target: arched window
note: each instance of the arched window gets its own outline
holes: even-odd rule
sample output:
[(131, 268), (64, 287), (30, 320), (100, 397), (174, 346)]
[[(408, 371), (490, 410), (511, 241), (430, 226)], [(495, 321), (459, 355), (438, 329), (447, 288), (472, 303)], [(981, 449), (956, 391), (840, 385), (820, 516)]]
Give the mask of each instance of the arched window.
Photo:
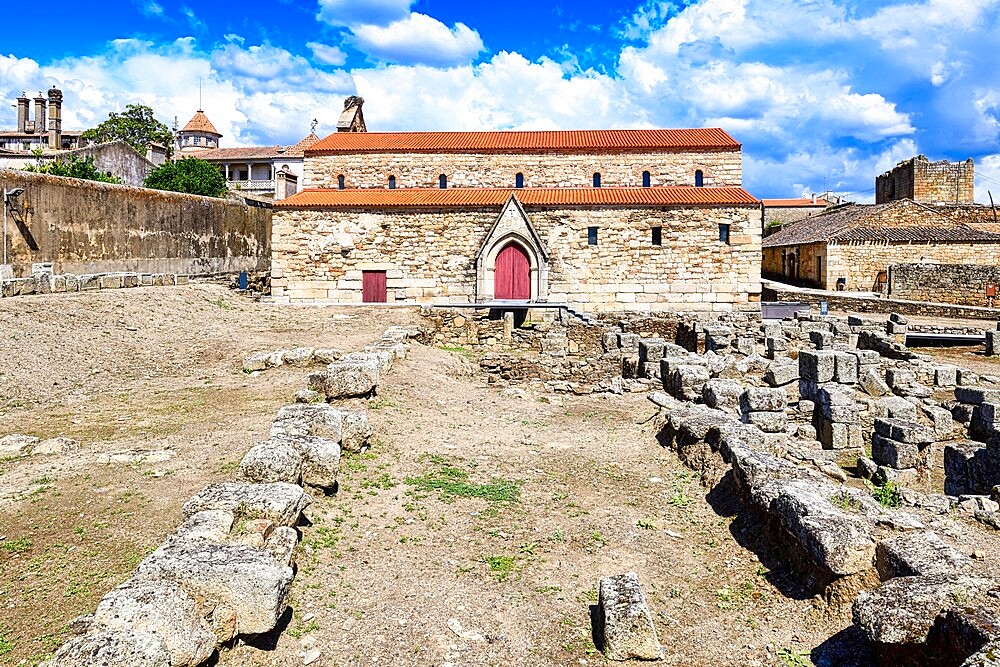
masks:
[(597, 188), (601, 187), (601, 175), (598, 171), (593, 174), (593, 187)]
[(644, 171), (642, 174), (642, 187), (651, 187), (651, 177), (649, 171)]
[(344, 190), (345, 188), (345, 176), (343, 175), (339, 175), (337, 176), (338, 188), (340, 190)]
[(696, 187), (703, 187), (704, 181), (704, 176), (702, 170), (696, 170), (695, 173), (695, 183), (694, 183)]
[(442, 189), (446, 189), (447, 187), (447, 179), (446, 175), (440, 173), (439, 178), (439, 188)]
[(515, 188), (524, 188), (524, 177), (523, 173), (518, 172), (515, 177)]
[(388, 189), (396, 189), (396, 179), (394, 175), (390, 175), (388, 178)]

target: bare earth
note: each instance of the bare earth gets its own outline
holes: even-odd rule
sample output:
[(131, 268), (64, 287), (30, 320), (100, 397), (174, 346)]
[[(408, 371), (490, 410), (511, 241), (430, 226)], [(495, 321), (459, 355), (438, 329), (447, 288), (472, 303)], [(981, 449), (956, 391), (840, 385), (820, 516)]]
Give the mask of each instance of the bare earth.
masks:
[[(279, 631), (223, 653), (221, 665), (301, 665), (306, 649), (321, 652), (314, 665), (574, 665), (603, 663), (591, 637), (590, 613), (600, 576), (637, 571), (647, 594), (668, 665), (754, 665), (847, 664), (865, 659), (850, 626), (849, 612), (801, 597), (728, 493), (707, 491), (656, 439), (655, 408), (642, 395), (574, 397), (508, 394), (486, 384), (471, 353), (414, 345), (405, 361), (398, 362), (374, 399), (349, 405), (367, 408), (376, 433), (368, 453), (343, 459), (338, 494), (315, 498), (302, 533), (289, 615)], [(251, 352), (306, 345), (359, 350), (392, 324), (421, 324), (414, 310), (281, 308), (254, 303), (217, 285), (0, 299), (3, 346), (0, 352), (0, 435), (68, 436), (81, 442), (80, 452), (0, 461), (0, 664), (34, 665), (65, 640), (67, 620), (88, 612), (181, 522), (180, 505), (207, 483), (232, 479), (241, 454), (265, 436), (276, 411), (304, 386), (307, 369), (282, 367), (251, 377), (241, 371), (241, 359)], [(172, 452), (167, 461), (127, 464), (97, 464), (98, 454), (136, 449)]]

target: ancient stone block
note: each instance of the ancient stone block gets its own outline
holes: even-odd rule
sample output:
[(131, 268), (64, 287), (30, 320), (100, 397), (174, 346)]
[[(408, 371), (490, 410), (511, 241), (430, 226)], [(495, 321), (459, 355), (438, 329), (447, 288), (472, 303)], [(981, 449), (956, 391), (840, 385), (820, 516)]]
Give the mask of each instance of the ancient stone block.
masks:
[(342, 359), (327, 366), (323, 386), (323, 390), (328, 399), (369, 396), (374, 393), (380, 378), (379, 362), (375, 359), (363, 360), (352, 360)]
[(708, 381), (704, 384), (702, 391), (702, 397), (705, 404), (709, 407), (714, 408), (727, 409), (736, 408), (739, 404), (739, 400), (740, 396), (743, 391), (743, 387), (737, 381), (729, 379), (720, 379), (716, 378)]
[[(698, 365), (685, 365), (675, 366), (669, 378), (669, 386), (665, 386), (674, 396), (687, 400), (695, 400), (701, 395), (703, 386), (711, 377), (706, 367)], [(666, 376), (663, 381), (667, 384)]]
[(653, 622), (636, 574), (627, 572), (626, 574), (601, 579), (599, 587), (598, 609), (605, 656), (611, 660), (658, 660), (663, 656)]
[(640, 338), (638, 334), (630, 333), (622, 333), (617, 334), (618, 340), (618, 346), (624, 355), (639, 354), (639, 342)]
[(95, 631), (70, 639), (57, 650), (51, 660), (42, 664), (46, 667), (90, 667), (97, 665), (104, 667), (171, 667), (171, 655), (164, 641), (155, 634), (150, 632), (112, 631)]
[(879, 417), (896, 418), (905, 419), (913, 421), (917, 419), (918, 410), (915, 404), (901, 397), (895, 396), (890, 396), (876, 400), (873, 406), (873, 417)]
[(296, 525), (303, 509), (311, 503), (311, 498), (298, 486), (285, 483), (257, 484), (236, 483), (218, 483), (207, 486), (183, 505), (183, 515), (188, 516), (204, 510), (224, 510), (239, 516), (251, 516), (255, 518), (267, 518), (277, 525), (290, 526)]
[(872, 437), (872, 457), (878, 464), (888, 466), (897, 469), (906, 469), (911, 468), (918, 469), (926, 467), (926, 457), (918, 445), (911, 443), (904, 443), (875, 433)]
[(144, 633), (153, 633), (162, 641), (170, 656), (170, 665), (195, 667), (209, 658), (214, 652), (218, 639), (205, 622), (197, 601), (181, 587), (172, 581), (131, 579), (109, 592), (101, 601), (97, 607), (88, 631)]
[(894, 388), (900, 385), (908, 385), (916, 382), (916, 376), (914, 372), (908, 369), (892, 368), (886, 369), (886, 381), (890, 388)]
[(831, 332), (814, 330), (809, 332), (809, 340), (815, 346), (817, 350), (829, 350), (832, 346), (834, 340), (834, 336)]
[(980, 379), (978, 374), (968, 369), (959, 368), (957, 375), (957, 384), (960, 386), (974, 386), (979, 384)]
[(817, 438), (822, 444), (825, 449), (854, 449), (863, 447), (864, 443), (860, 424), (836, 423), (824, 418), (819, 420), (817, 430)]
[(282, 441), (271, 439), (257, 444), (246, 452), (240, 464), (240, 476), (247, 481), (259, 483), (284, 482), (292, 484), (298, 484), (302, 478), (303, 456), (296, 448)]
[(986, 330), (986, 343), (985, 352), (986, 356), (995, 356), (1000, 355), (1000, 331), (992, 330)]
[(929, 444), (935, 441), (935, 435), (932, 430), (916, 422), (897, 418), (880, 418), (874, 420), (875, 432), (880, 435), (900, 442), (924, 445)]
[(799, 366), (795, 362), (783, 364), (774, 364), (768, 368), (764, 376), (764, 381), (772, 387), (784, 386), (793, 382), (799, 378)]
[(756, 427), (765, 433), (783, 433), (786, 429), (788, 423), (786, 414), (783, 412), (750, 412), (743, 415), (744, 422)]
[(935, 367), (935, 373), (934, 380), (935, 386), (942, 387), (953, 387), (957, 385), (958, 367), (951, 365), (943, 365)]
[(752, 387), (744, 390), (740, 397), (740, 406), (742, 411), (746, 413), (753, 412), (782, 412), (787, 406), (787, 393), (782, 389), (760, 388)]
[(835, 360), (833, 352), (827, 351), (816, 351), (802, 350), (799, 354), (799, 374), (801, 379), (818, 383), (833, 381), (835, 369)]
[(665, 340), (657, 338), (639, 339), (639, 360), (640, 364), (647, 363), (654, 363), (658, 366), (659, 361), (663, 356)]
[(876, 566), (883, 581), (894, 577), (905, 576), (943, 575), (968, 571), (972, 566), (972, 559), (944, 542), (937, 533), (930, 531), (904, 533), (884, 540), (878, 544), (876, 551)]
[(215, 598), (236, 613), (235, 632), (239, 634), (258, 634), (273, 630), (284, 611), (293, 576), (292, 569), (286, 565), (276, 563), (270, 554), (265, 551), (244, 545), (168, 539), (136, 568), (137, 576), (171, 580), (180, 583), (184, 588), (198, 596)]
[(282, 355), (282, 362), (290, 366), (299, 367), (309, 364), (312, 360), (315, 348), (309, 347), (301, 347), (285, 351)]
[(858, 382), (859, 376), (858, 370), (860, 365), (856, 356), (846, 352), (835, 352), (835, 369), (834, 380), (839, 383), (844, 384), (854, 384)]
[[(271, 441), (292, 449), (296, 452), (301, 462), (300, 471), (302, 483), (315, 487), (326, 489), (331, 489), (336, 485), (341, 455), (341, 448), (337, 441), (323, 437), (295, 435), (283, 435), (281, 436), (272, 436)], [(289, 481), (277, 479), (273, 480), (246, 478), (255, 481)], [(292, 471), (289, 466), (287, 471), (290, 475)]]
[(958, 402), (976, 405), (982, 404), (983, 402), (1000, 403), (1000, 389), (979, 387), (961, 386), (955, 387), (955, 397)]

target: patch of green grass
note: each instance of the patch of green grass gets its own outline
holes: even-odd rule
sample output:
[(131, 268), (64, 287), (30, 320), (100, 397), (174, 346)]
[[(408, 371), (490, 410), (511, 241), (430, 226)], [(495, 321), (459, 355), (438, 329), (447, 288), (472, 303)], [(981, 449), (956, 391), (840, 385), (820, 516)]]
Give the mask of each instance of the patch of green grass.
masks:
[(0, 624), (0, 656), (4, 655), (11, 652), (15, 647), (15, 645), (7, 639), (4, 634), (6, 632), (6, 628)]
[(645, 519), (639, 519), (636, 524), (638, 528), (648, 530), (656, 530), (656, 526), (654, 521)]
[(55, 479), (47, 476), (44, 476), (31, 480), (31, 484), (42, 485), (50, 484), (55, 481)]
[(852, 498), (846, 491), (841, 491), (831, 497), (831, 502), (837, 507), (845, 511), (854, 510), (858, 510), (860, 506), (856, 499)]
[(446, 502), (456, 498), (481, 498), (491, 502), (514, 503), (520, 501), (520, 483), (512, 480), (500, 479), (488, 484), (478, 484), (468, 481), (469, 473), (461, 468), (449, 465), (442, 465), (437, 469), (419, 477), (409, 477), (405, 480), (407, 484), (423, 491), (437, 491), (441, 500)]
[(319, 628), (318, 624), (314, 619), (305, 623), (299, 622), (295, 628), (288, 630), (289, 635), (297, 639), (301, 638), (302, 636)]
[(607, 543), (601, 532), (599, 530), (595, 530), (591, 535), (591, 539), (595, 542), (601, 545), (605, 545)]
[(810, 667), (811, 663), (809, 652), (802, 652), (789, 648), (783, 648), (777, 651), (777, 656), (784, 667)]
[(501, 555), (499, 556), (483, 556), (481, 559), (489, 568), (491, 574), (496, 578), (498, 582), (503, 582), (513, 574), (517, 568), (517, 562), (515, 558), (511, 556)]
[(22, 537), (14, 540), (7, 540), (0, 542), (0, 550), (6, 551), (10, 553), (20, 553), (26, 551), (31, 548), (32, 542), (30, 538), (26, 537)]
[(383, 473), (374, 479), (365, 480), (360, 486), (365, 489), (374, 488), (385, 490), (394, 488), (397, 484), (388, 473)]
[(890, 508), (896, 508), (901, 507), (903, 503), (901, 494), (899, 489), (895, 483), (891, 481), (887, 481), (883, 486), (871, 486), (871, 494), (883, 507)]
[(687, 496), (681, 491), (679, 489), (675, 489), (672, 494), (668, 499), (668, 503), (674, 507), (685, 508), (689, 506), (691, 502), (691, 498)]

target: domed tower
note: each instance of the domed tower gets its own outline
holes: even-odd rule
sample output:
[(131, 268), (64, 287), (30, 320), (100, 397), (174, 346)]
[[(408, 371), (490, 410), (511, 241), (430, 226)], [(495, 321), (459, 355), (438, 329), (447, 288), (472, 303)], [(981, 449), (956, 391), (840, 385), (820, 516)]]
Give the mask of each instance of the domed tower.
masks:
[(183, 129), (177, 132), (176, 138), (178, 145), (178, 152), (182, 154), (203, 151), (207, 149), (217, 149), (219, 145), (219, 140), (222, 136), (200, 108), (189, 122), (185, 125)]

